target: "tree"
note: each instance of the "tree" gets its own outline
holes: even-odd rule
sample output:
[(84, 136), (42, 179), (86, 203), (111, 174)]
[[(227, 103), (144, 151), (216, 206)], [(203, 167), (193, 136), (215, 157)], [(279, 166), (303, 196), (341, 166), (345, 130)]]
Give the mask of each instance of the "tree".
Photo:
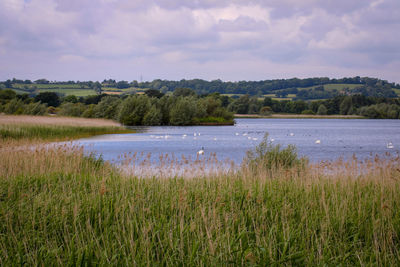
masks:
[(60, 105), (60, 101), (59, 97), (56, 93), (52, 92), (42, 92), (35, 96), (35, 102), (39, 102), (39, 101), (44, 104), (46, 104), (49, 106), (51, 106), (56, 107)]
[(117, 119), (119, 108), (120, 105), (122, 101), (119, 97), (111, 96), (107, 96), (102, 98), (100, 102), (94, 107), (93, 114), (95, 118), (96, 118)]
[(195, 91), (191, 90), (193, 89), (187, 88), (176, 88), (173, 93), (173, 94), (175, 97), (184, 96), (182, 97), (192, 96), (196, 95)]
[(8, 79), (8, 80), (4, 82), (5, 87), (8, 88), (12, 88), (12, 84), (11, 80)]
[(324, 106), (326, 105), (320, 104), (318, 108), (317, 114), (320, 115), (327, 115), (327, 108)]
[(149, 97), (153, 97), (160, 98), (165, 95), (158, 90), (154, 89), (147, 89), (149, 90), (145, 91), (145, 94)]
[(94, 91), (98, 94), (96, 95), (101, 95), (102, 93), (102, 85), (97, 81), (93, 84), (93, 87)]
[(150, 102), (148, 97), (144, 95), (138, 96), (130, 96), (122, 102), (120, 111), (118, 117), (119, 122), (125, 125), (131, 125), (129, 126), (138, 125), (143, 125), (143, 118), (150, 108)]
[(196, 105), (193, 100), (192, 98), (186, 97), (180, 97), (172, 108), (170, 112), (170, 124), (173, 125), (189, 125), (191, 124), (195, 114), (196, 114), (196, 110), (195, 109)]
[(126, 81), (119, 81), (116, 85), (116, 86), (118, 89), (122, 89), (129, 88), (130, 86), (128, 82)]
[(69, 96), (65, 96), (63, 99), (64, 103), (65, 102), (77, 103), (78, 102), (78, 98), (74, 95), (67, 95)]
[(339, 107), (340, 113), (340, 114), (345, 115), (351, 114), (352, 108), (353, 108), (352, 99), (350, 96), (346, 96), (341, 103)]
[(12, 90), (10, 89), (3, 89), (5, 90), (0, 90), (0, 104), (3, 104), (7, 102), (12, 99), (16, 98), (17, 94)]
[(157, 125), (161, 125), (162, 119), (162, 115), (160, 109), (155, 106), (157, 105), (152, 105), (148, 112), (145, 115), (143, 119), (143, 124), (146, 125), (151, 125), (155, 126)]

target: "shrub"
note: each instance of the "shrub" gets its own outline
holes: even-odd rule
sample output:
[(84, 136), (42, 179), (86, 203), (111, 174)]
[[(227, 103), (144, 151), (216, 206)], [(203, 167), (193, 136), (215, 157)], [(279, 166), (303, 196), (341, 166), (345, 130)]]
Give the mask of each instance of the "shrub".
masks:
[(300, 113), (302, 114), (307, 115), (315, 115), (315, 113), (311, 110), (307, 109), (309, 110), (304, 110)]
[(322, 104), (320, 105), (319, 105), (317, 113), (319, 115), (327, 115), (327, 111), (328, 113), (326, 106)]
[(268, 140), (269, 133), (266, 133), (262, 141), (254, 150), (248, 151), (245, 160), (244, 158), (244, 163), (251, 171), (256, 172), (263, 170), (283, 169), (287, 169), (296, 167), (303, 170), (308, 160), (308, 159), (304, 157), (299, 158), (298, 156), (296, 147), (293, 145), (289, 145), (285, 148), (281, 149), (281, 146), (278, 144), (274, 144)]

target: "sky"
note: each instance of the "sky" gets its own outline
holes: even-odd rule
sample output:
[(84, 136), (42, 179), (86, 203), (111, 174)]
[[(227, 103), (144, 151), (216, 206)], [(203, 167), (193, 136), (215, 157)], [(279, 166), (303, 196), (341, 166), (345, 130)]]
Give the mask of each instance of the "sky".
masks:
[(400, 0), (235, 0), (80, 0), (0, 0), (0, 80), (15, 78), (21, 79), (76, 80), (100, 80), (107, 79), (149, 81), (156, 79), (178, 80), (198, 78), (208, 80), (220, 79), (226, 81), (259, 80), (289, 78), (326, 77), (335, 78), (359, 76), (374, 77), (400, 83)]

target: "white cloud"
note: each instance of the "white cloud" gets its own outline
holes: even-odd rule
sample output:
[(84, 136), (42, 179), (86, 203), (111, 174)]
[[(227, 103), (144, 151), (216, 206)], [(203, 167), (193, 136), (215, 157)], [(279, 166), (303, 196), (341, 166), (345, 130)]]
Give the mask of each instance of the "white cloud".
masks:
[[(130, 1), (126, 0), (33, 0), (26, 2), (22, 0), (2, 0), (0, 6), (0, 59), (15, 64), (1, 69), (0, 79), (18, 75), (22, 77), (25, 71), (33, 74), (35, 70), (28, 70), (23, 66), (30, 66), (39, 57), (43, 61), (36, 65), (41, 76), (47, 72), (56, 78), (71, 79), (83, 75), (103, 77), (113, 73), (128, 81), (133, 72), (141, 72), (147, 77), (180, 79), (179, 74), (193, 77), (228, 78), (253, 79), (274, 78), (268, 74), (288, 76), (329, 76), (342, 73), (348, 77), (352, 73), (361, 75), (375, 71), (384, 78), (399, 80), (392, 69), (400, 64), (400, 40), (397, 36), (400, 25), (400, 2), (396, 0), (338, 0), (316, 1), (273, 0), (269, 1), (251, 0), (247, 1), (207, 0), (192, 1), (174, 0), (159, 1), (147, 0)], [(83, 67), (72, 67), (74, 63)]]

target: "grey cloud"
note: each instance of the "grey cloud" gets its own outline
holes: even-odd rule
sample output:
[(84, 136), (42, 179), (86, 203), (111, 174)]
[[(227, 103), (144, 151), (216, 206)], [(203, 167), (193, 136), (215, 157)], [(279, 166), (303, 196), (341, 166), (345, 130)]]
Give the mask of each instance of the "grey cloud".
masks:
[(263, 21), (258, 21), (248, 16), (241, 16), (236, 19), (232, 21), (233, 20), (220, 20), (217, 27), (217, 30), (224, 31), (233, 31), (231, 32), (240, 31), (265, 31), (268, 27), (267, 23)]
[[(18, 70), (17, 65), (28, 65), (29, 58), (36, 60), (35, 54), (48, 58), (40, 65), (44, 74), (47, 67), (54, 73), (59, 69), (78, 76), (73, 67), (68, 67), (69, 62), (64, 62), (65, 66), (57, 65), (57, 59), (69, 54), (72, 63), (74, 59), (85, 58), (89, 61), (80, 61), (79, 64), (94, 67), (93, 74), (107, 72), (106, 62), (118, 69), (118, 62), (122, 62), (125, 67), (147, 60), (160, 66), (158, 74), (169, 67), (168, 55), (181, 55), (176, 57), (183, 70), (192, 64), (197, 66), (194, 70), (201, 72), (204, 65), (213, 70), (212, 63), (220, 66), (233, 60), (240, 62), (247, 62), (249, 72), (257, 72), (250, 59), (258, 60), (260, 65), (286, 64), (293, 70), (308, 62), (316, 62), (336, 69), (341, 67), (349, 69), (360, 70), (366, 66), (371, 69), (384, 70), (388, 64), (395, 66), (400, 65), (400, 40), (397, 36), (400, 25), (400, 2), (396, 0), (386, 0), (379, 2), (369, 0), (335, 1), (331, 0), (325, 1), (309, 0), (299, 1), (291, 0), (251, 1), (205, 0), (201, 1), (171, 0), (160, 1), (148, 0), (93, 1), (89, 0), (54, 0), (54, 5), (48, 5), (51, 0), (32, 0), (25, 4), (25, 8), (10, 12), (0, 6), (0, 51), (0, 60), (13, 60), (16, 64), (12, 71)], [(270, 16), (261, 19), (251, 13), (240, 13), (241, 7), (255, 6)], [(42, 17), (34, 14), (33, 3), (42, 8), (46, 15)], [(220, 18), (212, 17), (224, 8), (228, 8), (224, 12), (234, 12)], [(236, 72), (233, 67), (224, 69), (214, 67), (220, 70), (222, 77), (228, 71)], [(235, 11), (228, 9), (233, 5), (239, 6)], [(102, 61), (98, 65), (89, 63)], [(199, 11), (203, 17), (197, 17)], [(134, 67), (139, 72), (141, 67)], [(152, 71), (148, 64), (148, 72)], [(172, 69), (167, 73), (175, 73)], [(46, 20), (46, 16), (53, 18)]]

